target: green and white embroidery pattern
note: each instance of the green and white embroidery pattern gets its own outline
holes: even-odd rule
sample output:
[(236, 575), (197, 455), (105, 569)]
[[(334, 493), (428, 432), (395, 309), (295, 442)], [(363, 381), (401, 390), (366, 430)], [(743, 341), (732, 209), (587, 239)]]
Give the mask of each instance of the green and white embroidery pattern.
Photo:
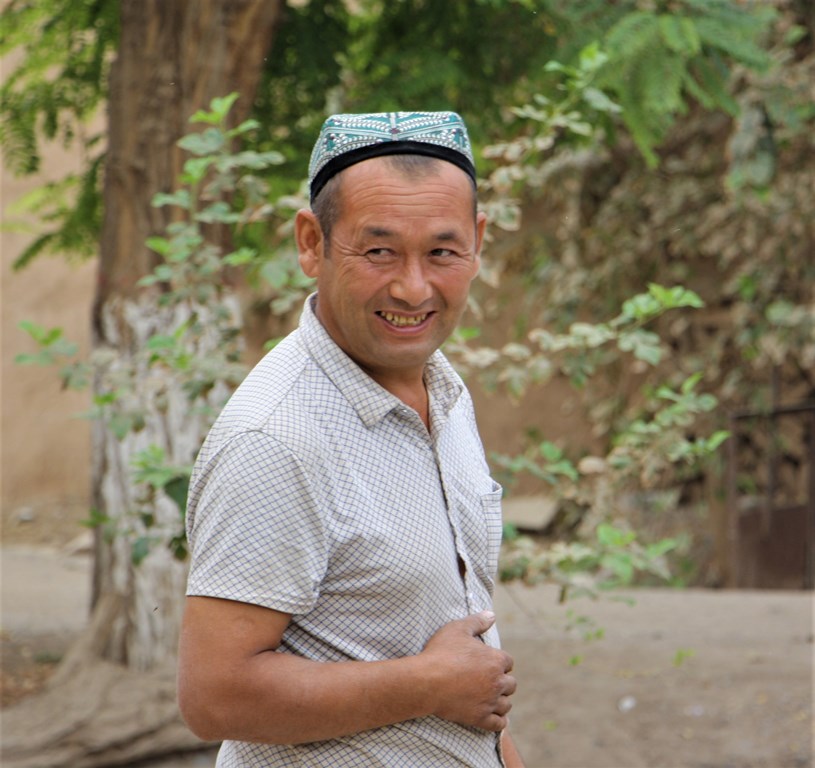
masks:
[(364, 114), (339, 114), (329, 117), (324, 123), (312, 153), (309, 168), (309, 184), (313, 182), (315, 178), (328, 163), (348, 153), (390, 142), (416, 142), (456, 152), (462, 156), (462, 164), (475, 168), (471, 146), (464, 122), (458, 114), (453, 112), (391, 112)]

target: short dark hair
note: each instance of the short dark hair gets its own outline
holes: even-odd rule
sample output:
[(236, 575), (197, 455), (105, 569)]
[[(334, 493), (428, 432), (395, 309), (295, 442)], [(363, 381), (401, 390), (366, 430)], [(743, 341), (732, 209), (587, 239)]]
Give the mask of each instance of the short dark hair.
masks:
[[(331, 230), (341, 214), (341, 181), (343, 174), (342, 170), (329, 179), (317, 195), (312, 204), (312, 210), (316, 217), (326, 241), (330, 241)], [(413, 154), (395, 154), (382, 157), (394, 168), (410, 179), (422, 178), (434, 174), (440, 163), (447, 161), (425, 155)], [(473, 193), (473, 206), (474, 218), (477, 213), (477, 189), (475, 181), (468, 175)]]

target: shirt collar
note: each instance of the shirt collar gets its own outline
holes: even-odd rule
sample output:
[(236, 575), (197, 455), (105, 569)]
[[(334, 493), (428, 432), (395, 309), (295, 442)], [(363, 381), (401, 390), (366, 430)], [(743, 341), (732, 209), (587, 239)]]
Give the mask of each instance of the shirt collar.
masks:
[[(300, 321), (299, 328), (307, 352), (352, 406), (366, 427), (372, 427), (392, 411), (403, 406), (402, 401), (377, 383), (340, 349), (319, 321), (314, 310), (317, 294), (307, 297)], [(441, 352), (437, 350), (428, 361), (425, 372), (425, 382), (429, 393), (431, 412), (431, 422), (436, 430), (443, 424), (464, 388), (461, 379)]]

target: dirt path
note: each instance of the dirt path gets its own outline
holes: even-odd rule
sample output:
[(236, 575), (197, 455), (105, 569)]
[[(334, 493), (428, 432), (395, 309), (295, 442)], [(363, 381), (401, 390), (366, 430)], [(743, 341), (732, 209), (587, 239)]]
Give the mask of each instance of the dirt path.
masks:
[[(813, 765), (813, 607), (811, 594), (796, 593), (641, 590), (630, 594), (635, 604), (577, 602), (557, 607), (554, 591), (513, 587), (498, 594), (504, 646), (516, 657), (516, 673), (523, 686), (517, 695), (513, 721), (531, 767), (588, 768), (800, 768)], [(587, 641), (584, 636), (601, 630), (603, 638)]]
[[(511, 725), (530, 768), (813, 768), (813, 606), (811, 593), (640, 590), (629, 595), (635, 603), (577, 601), (560, 606), (551, 588), (499, 587), (496, 603), (504, 645), (514, 655), (519, 683)], [(83, 623), (87, 613), (90, 559), (87, 554), (67, 554), (61, 548), (6, 546), (0, 555), (2, 582), (2, 673), (4, 706), (38, 689)], [(212, 768), (212, 753), (157, 763), (151, 768)], [(602, 639), (585, 639), (602, 633)]]

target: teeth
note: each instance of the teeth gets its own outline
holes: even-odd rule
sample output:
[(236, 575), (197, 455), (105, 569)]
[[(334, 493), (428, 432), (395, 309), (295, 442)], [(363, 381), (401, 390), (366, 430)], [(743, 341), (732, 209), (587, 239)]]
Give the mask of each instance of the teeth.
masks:
[(426, 314), (415, 316), (409, 316), (397, 315), (387, 312), (381, 312), (381, 316), (391, 324), (398, 327), (405, 327), (416, 326), (424, 322), (428, 315)]

